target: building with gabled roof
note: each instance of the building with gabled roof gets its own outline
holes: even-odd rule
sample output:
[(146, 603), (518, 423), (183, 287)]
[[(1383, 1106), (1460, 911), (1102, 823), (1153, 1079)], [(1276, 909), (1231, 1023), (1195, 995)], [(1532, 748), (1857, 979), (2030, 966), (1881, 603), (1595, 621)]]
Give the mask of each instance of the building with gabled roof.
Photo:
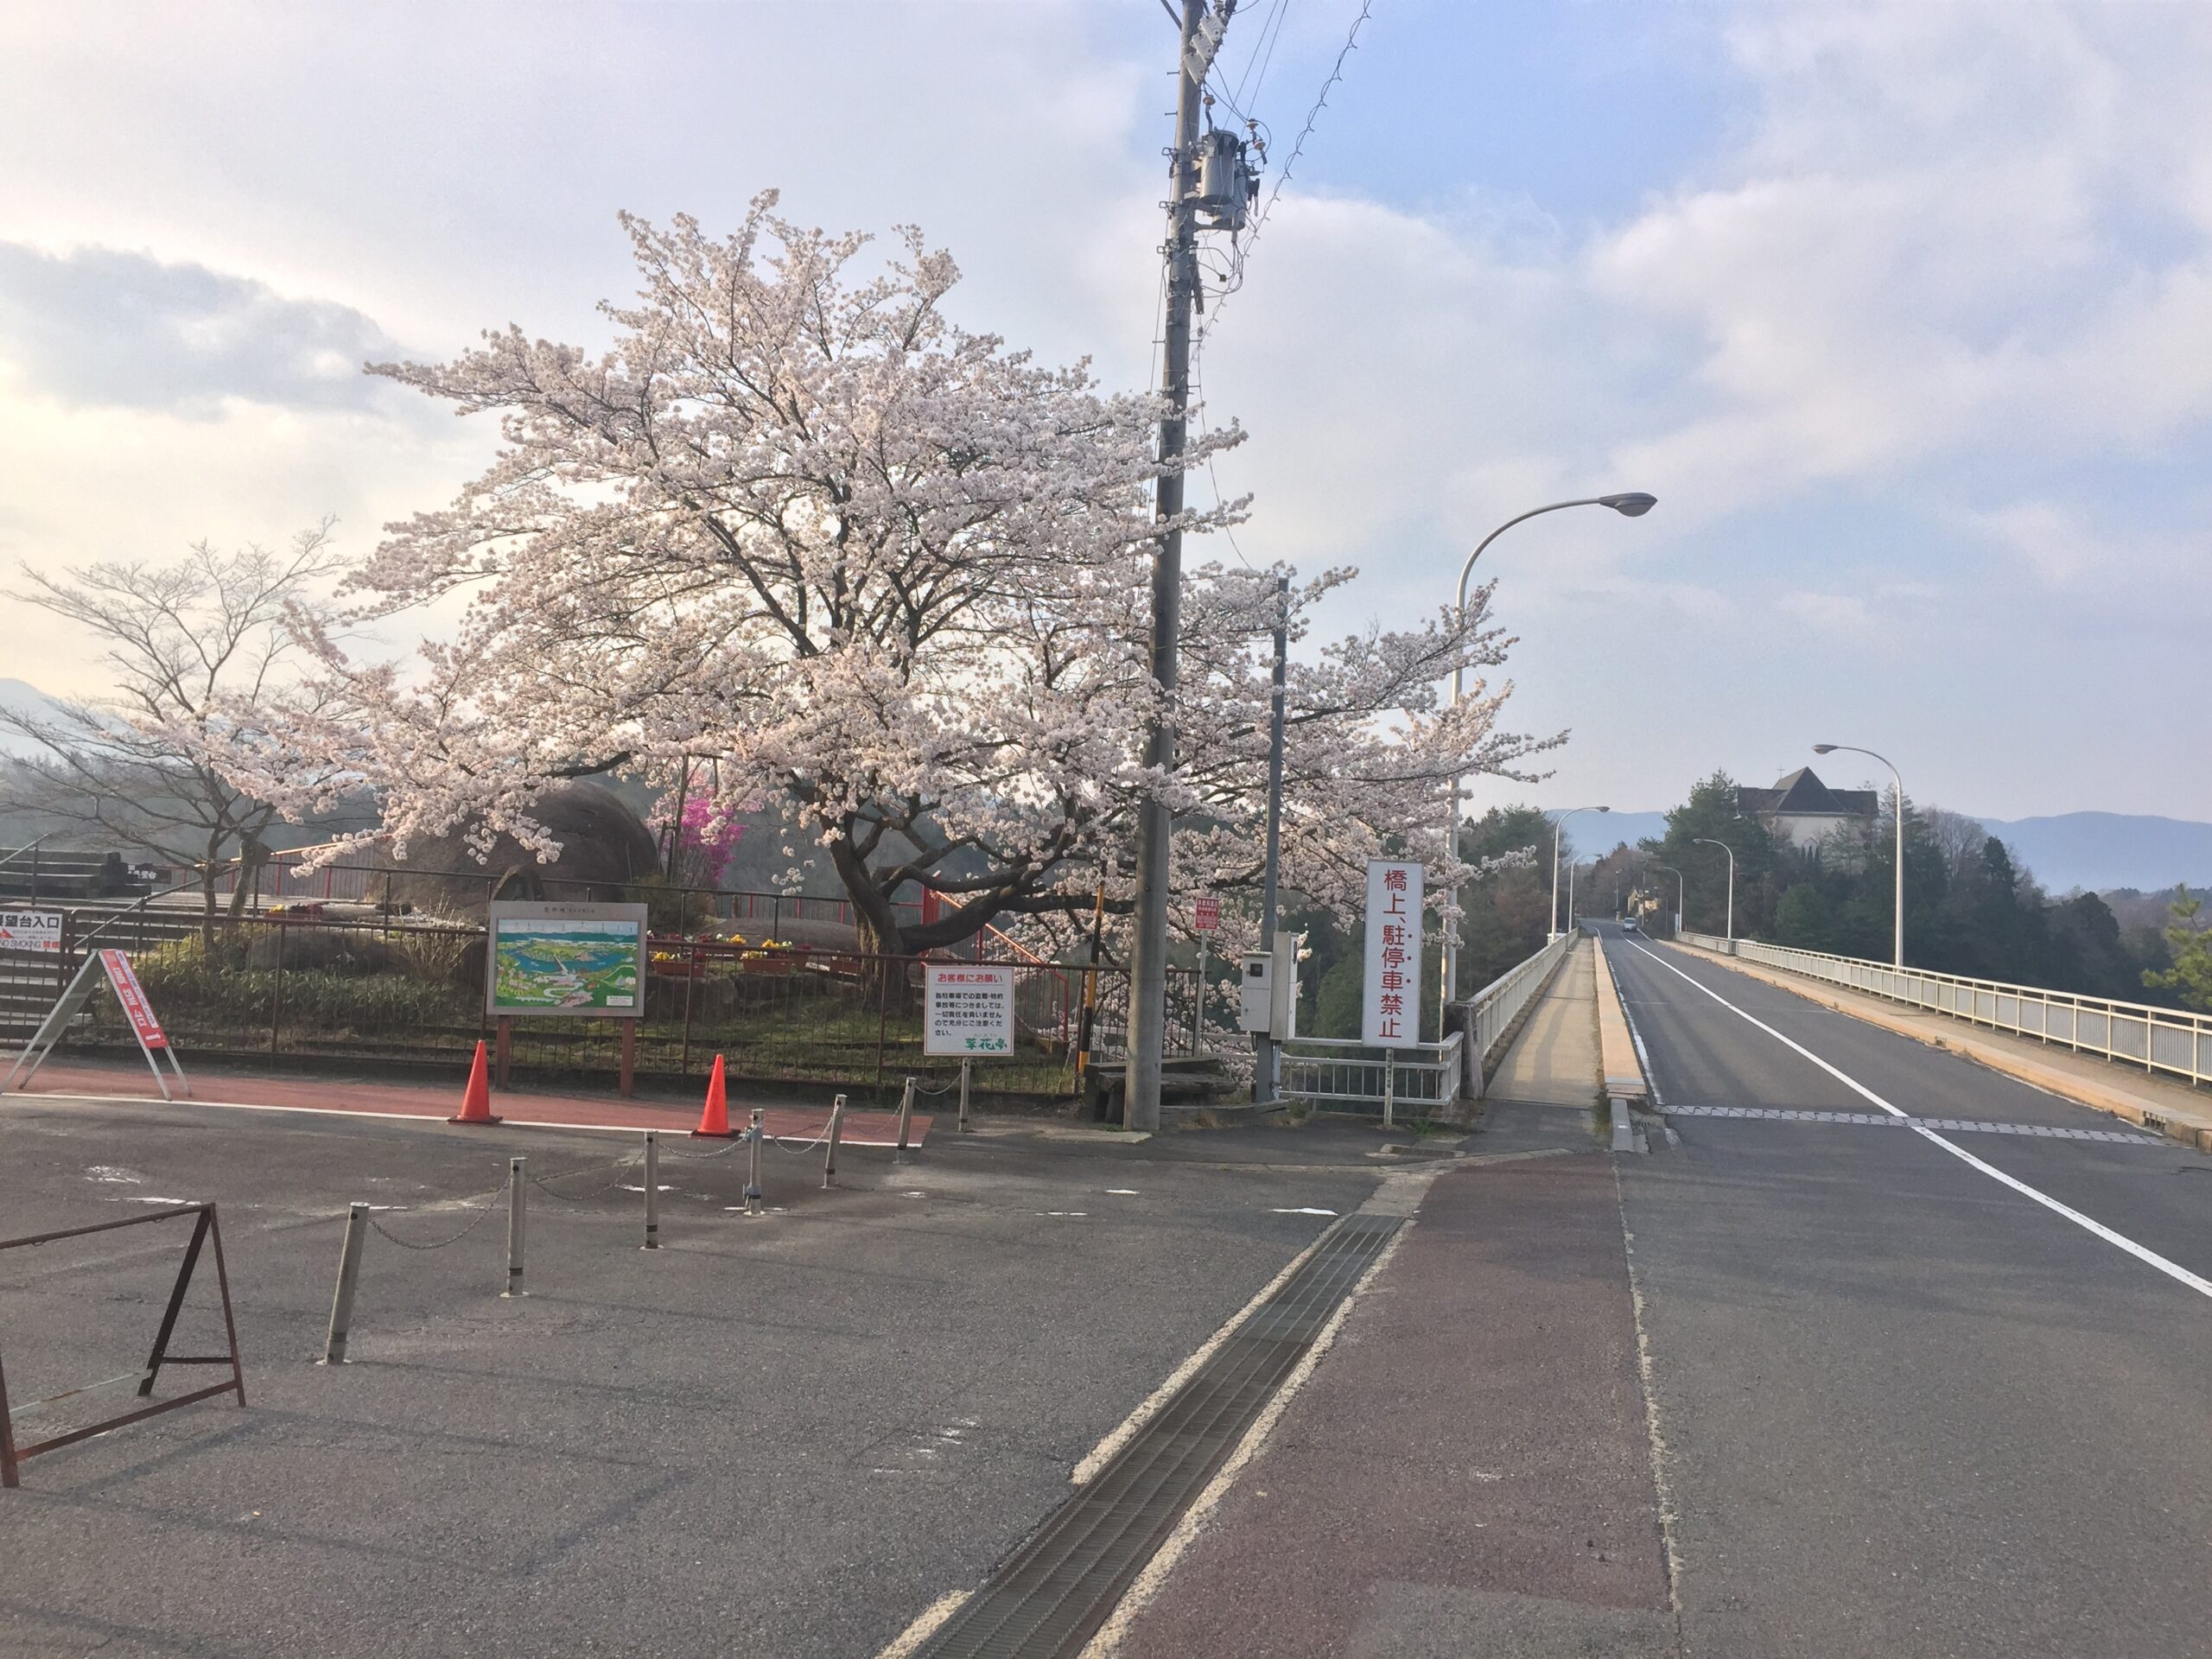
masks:
[(1802, 767), (1781, 778), (1772, 788), (1738, 785), (1737, 792), (1737, 807), (1800, 849), (1815, 849), (1831, 832), (1855, 823), (1871, 824), (1879, 817), (1880, 794), (1874, 790), (1831, 789), (1808, 767)]

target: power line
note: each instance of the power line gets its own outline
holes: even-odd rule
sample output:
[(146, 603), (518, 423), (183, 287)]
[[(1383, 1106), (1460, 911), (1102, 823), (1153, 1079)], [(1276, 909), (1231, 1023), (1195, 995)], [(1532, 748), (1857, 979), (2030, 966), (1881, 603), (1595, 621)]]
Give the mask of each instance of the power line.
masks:
[(1352, 21), (1345, 40), (1305, 120), (1292, 149), (1246, 238), (1235, 253), (1230, 276), (1215, 302), (1213, 317), (1197, 328), (1195, 345), (1201, 345), (1227, 297), (1243, 285), (1244, 267), (1252, 249), (1317, 127), (1319, 114), (1326, 106), (1330, 92), (1343, 79), (1345, 65), (1364, 24), (1370, 20), (1373, 0), (1363, 0), (1358, 12)]

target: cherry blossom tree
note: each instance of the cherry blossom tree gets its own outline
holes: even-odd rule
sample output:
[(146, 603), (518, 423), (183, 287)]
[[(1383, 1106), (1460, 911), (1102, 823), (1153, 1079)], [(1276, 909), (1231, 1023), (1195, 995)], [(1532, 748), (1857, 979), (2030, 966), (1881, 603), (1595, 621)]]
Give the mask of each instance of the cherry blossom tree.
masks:
[[(297, 811), (364, 780), (379, 791), (391, 841), (468, 826), (551, 849), (530, 803), (556, 779), (607, 772), (696, 779), (693, 762), (710, 758), (715, 812), (782, 794), (853, 899), (864, 945), (894, 953), (946, 947), (1018, 918), (1074, 932), (1098, 902), (1124, 912), (1138, 804), (1157, 791), (1184, 817), (1179, 879), (1229, 891), (1255, 883), (1270, 697), (1263, 652), (1276, 619), (1275, 573), (1203, 567), (1186, 578), (1183, 683), (1176, 707), (1162, 711), (1147, 653), (1155, 398), (1102, 394), (1084, 364), (1051, 369), (946, 315), (956, 266), (910, 228), (872, 275), (861, 265), (869, 238), (804, 229), (779, 216), (768, 193), (726, 240), (680, 217), (664, 230), (626, 217), (643, 284), (634, 306), (602, 308), (617, 337), (601, 354), (504, 332), (448, 365), (381, 365), (376, 371), (502, 423), (501, 453), (449, 507), (397, 525), (352, 585), (365, 613), (382, 618), (469, 591), (458, 632), (423, 642), (412, 664), (353, 662), (311, 618), (307, 632), (336, 701), (230, 766)], [(1502, 691), (1441, 709), (1434, 688), (1456, 665), (1495, 666), (1506, 643), (1474, 608), (1402, 632), (1372, 632), (1301, 656), (1290, 677), (1287, 879), (1324, 900), (1345, 896), (1385, 836), (1444, 853), (1436, 825), (1448, 776), (1509, 771), (1540, 746), (1493, 731)], [(1163, 711), (1176, 721), (1184, 765), (1166, 777), (1144, 766), (1144, 731)], [(1338, 571), (1294, 589), (1290, 625), (1303, 638), (1313, 607), (1351, 575)], [(944, 900), (929, 922), (902, 921), (893, 896), (918, 883)], [(1234, 428), (1197, 435), (1175, 466), (1198, 467), (1242, 436)], [(1192, 534), (1234, 524), (1243, 502), (1183, 514)]]

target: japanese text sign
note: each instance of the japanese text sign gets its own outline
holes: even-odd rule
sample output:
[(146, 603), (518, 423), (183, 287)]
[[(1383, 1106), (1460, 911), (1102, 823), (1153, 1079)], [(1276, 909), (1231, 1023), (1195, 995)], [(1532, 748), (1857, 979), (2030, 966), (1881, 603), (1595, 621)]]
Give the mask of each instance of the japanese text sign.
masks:
[(1218, 931), (1220, 924), (1220, 900), (1217, 895), (1205, 894), (1196, 897), (1193, 902), (1192, 927), (1195, 931), (1208, 932)]
[(1012, 967), (931, 963), (926, 969), (925, 1020), (925, 1054), (961, 1056), (1010, 1055), (1014, 1045), (1014, 970)]
[(1419, 862), (1374, 860), (1368, 866), (1362, 1041), (1368, 1046), (1391, 1048), (1418, 1046), (1420, 1037), (1423, 868)]
[(0, 910), (0, 950), (54, 952), (60, 951), (63, 917), (60, 912)]

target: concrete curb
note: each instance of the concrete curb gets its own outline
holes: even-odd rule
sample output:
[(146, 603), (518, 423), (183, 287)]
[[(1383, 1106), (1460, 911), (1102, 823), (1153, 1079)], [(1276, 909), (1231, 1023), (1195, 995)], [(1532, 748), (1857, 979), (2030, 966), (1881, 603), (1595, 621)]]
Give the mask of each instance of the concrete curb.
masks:
[(1648, 1097), (1650, 1091), (1601, 939), (1593, 939), (1597, 969), (1595, 982), (1600, 1045), (1600, 1065), (1605, 1095), (1610, 1099), (1639, 1102)]
[(1673, 945), (1836, 1012), (1965, 1058), (2045, 1091), (2156, 1131), (2200, 1151), (2212, 1151), (2212, 1103), (2202, 1109), (2145, 1099), (2123, 1089), (2102, 1085), (1974, 1038), (1972, 1027), (1959, 1021), (1956, 1035), (1948, 1030), (1935, 1032), (1903, 1013), (1893, 1015), (1829, 991), (1822, 983), (1676, 940)]

